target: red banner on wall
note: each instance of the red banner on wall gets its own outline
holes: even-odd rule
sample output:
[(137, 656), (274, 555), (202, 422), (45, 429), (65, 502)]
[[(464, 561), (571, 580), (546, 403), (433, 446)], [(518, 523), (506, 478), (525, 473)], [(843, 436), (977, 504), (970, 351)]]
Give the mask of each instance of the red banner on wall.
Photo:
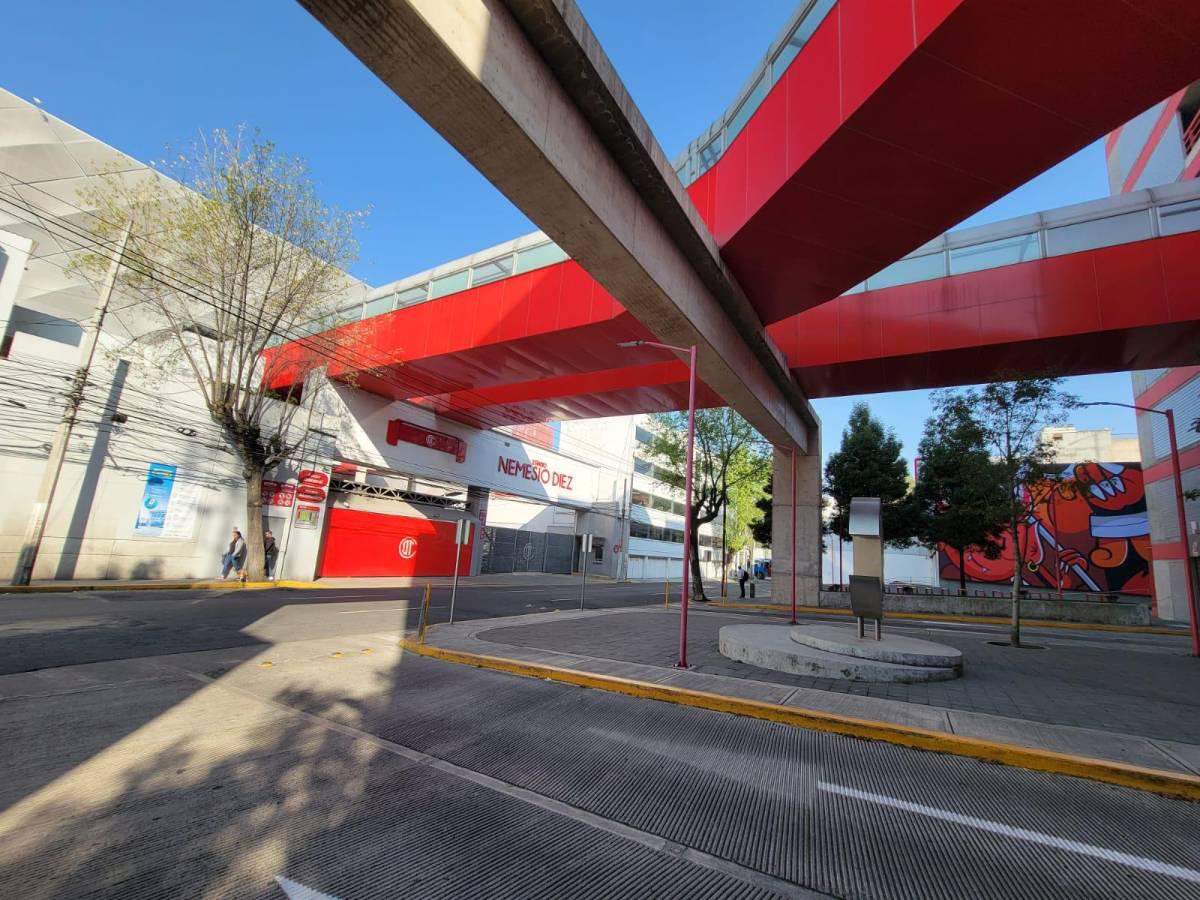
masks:
[(296, 486), (285, 482), (264, 479), (262, 483), (261, 496), (261, 501), (264, 506), (292, 507), (296, 494)]
[(458, 437), (429, 429), (400, 419), (393, 419), (388, 422), (386, 441), (393, 446), (400, 442), (410, 443), (426, 447), (453, 455), (458, 463), (464, 463), (466, 455), (466, 442)]
[[(454, 572), (456, 522), (387, 515), (356, 510), (334, 508), (329, 511), (329, 520), (320, 573), (322, 577), (373, 576), (449, 576)], [(471, 545), (469, 541), (461, 550), (459, 575), (470, 573)]]

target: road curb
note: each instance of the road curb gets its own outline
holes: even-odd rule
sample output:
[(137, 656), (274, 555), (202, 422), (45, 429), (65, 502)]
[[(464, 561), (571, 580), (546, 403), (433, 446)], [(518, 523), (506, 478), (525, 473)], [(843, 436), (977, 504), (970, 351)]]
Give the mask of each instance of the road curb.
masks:
[[(1114, 625), (1101, 623), (1082, 623), (1021, 618), (1022, 626), (1042, 628), (1056, 628), (1124, 633), (1136, 633), (1175, 636), (1190, 636), (1190, 631), (1186, 628), (1159, 626)], [(1008, 625), (1012, 622), (1007, 618), (930, 613), (896, 612), (885, 611), (885, 619), (900, 619), (938, 621), (973, 624)], [(715, 600), (703, 605), (712, 608), (749, 609), (785, 613), (790, 613), (791, 607), (787, 604), (750, 604)], [(795, 608), (798, 614), (814, 615), (852, 616), (851, 609), (799, 607)]]
[(541, 664), (444, 648), (405, 639), (399, 642), (402, 649), (429, 658), (540, 679), (763, 720), (809, 729), (986, 761), (1009, 766), (1081, 778), (1192, 801), (1200, 801), (1200, 777), (946, 733), (928, 729), (787, 706)]
[(97, 591), (199, 590), (267, 589), (271, 588), (316, 589), (322, 588), (315, 582), (282, 580), (278, 581), (241, 582), (235, 581), (191, 582), (125, 583), (119, 582), (105, 583), (59, 584), (8, 586), (0, 587), (0, 593), (13, 594), (62, 593)]

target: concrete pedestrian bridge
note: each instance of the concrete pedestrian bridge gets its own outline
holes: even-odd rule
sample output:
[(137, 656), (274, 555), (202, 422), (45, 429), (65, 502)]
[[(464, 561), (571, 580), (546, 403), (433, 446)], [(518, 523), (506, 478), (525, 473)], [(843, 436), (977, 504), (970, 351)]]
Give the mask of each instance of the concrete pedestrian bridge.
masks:
[(880, 641), (871, 636), (859, 638), (851, 625), (809, 625), (786, 627), (770, 625), (730, 625), (720, 628), (719, 647), (722, 656), (759, 667), (794, 674), (854, 681), (913, 683), (949, 680), (961, 676), (963, 667), (961, 651), (953, 647), (898, 635), (884, 635)]

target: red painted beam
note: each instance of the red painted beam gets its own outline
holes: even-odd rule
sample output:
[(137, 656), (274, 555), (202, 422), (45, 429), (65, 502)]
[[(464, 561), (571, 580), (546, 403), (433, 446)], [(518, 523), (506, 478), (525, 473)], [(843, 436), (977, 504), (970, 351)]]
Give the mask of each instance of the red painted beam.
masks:
[[(978, 383), (1016, 372), (1047, 371), (1070, 375), (1197, 363), (1200, 342), (1200, 233), (1189, 233), (842, 297), (768, 328), (808, 397), (822, 397)], [(637, 386), (667, 391), (682, 404), (685, 374), (681, 365), (671, 363), (610, 368), (528, 381), (508, 386), (447, 394), (426, 401), (444, 414), (486, 416), (485, 406), (515, 410), (492, 414), (524, 422), (552, 413), (554, 418), (650, 411), (661, 408), (662, 393), (638, 394)], [(607, 398), (591, 406), (589, 395)]]
[(985, 380), (1001, 368), (1013, 371), (1052, 368), (1071, 374), (1196, 363), (1195, 337), (1200, 308), (1200, 233), (1193, 232), (841, 297), (767, 329), (809, 396), (831, 396), (879, 390), (921, 388)]
[(620, 349), (618, 342), (654, 337), (576, 263), (568, 261), (339, 327), (306, 340), (289, 343), (267, 352), (267, 381), (276, 390), (303, 379), (304, 372), (328, 360), (330, 378), (354, 381), (394, 400), (515, 383), (548, 376), (605, 369), (619, 363), (648, 364), (662, 361), (662, 352), (647, 348)]
[[(573, 395), (558, 393), (539, 384), (529, 386), (530, 399), (505, 403), (493, 407), (457, 405), (444, 399), (423, 398), (412, 401), (417, 404), (431, 406), (442, 416), (479, 428), (491, 428), (503, 425), (676, 411), (687, 408), (687, 377), (682, 381), (670, 380), (661, 384), (649, 384), (636, 387), (610, 389), (604, 384), (594, 384)], [(697, 383), (697, 407), (711, 408), (725, 405), (723, 400), (703, 383)]]

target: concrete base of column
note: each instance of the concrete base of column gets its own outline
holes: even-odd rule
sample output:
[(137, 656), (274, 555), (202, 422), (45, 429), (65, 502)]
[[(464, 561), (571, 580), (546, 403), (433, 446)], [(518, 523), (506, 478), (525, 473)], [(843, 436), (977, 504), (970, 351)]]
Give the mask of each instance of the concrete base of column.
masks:
[(796, 602), (798, 606), (817, 606), (821, 571), (821, 461), (819, 440), (810, 440), (810, 454), (796, 453), (796, 520), (794, 537), (792, 531), (792, 460), (790, 450), (774, 450), (772, 525), (772, 599), (774, 603), (790, 603), (791, 597), (793, 546), (796, 572)]

